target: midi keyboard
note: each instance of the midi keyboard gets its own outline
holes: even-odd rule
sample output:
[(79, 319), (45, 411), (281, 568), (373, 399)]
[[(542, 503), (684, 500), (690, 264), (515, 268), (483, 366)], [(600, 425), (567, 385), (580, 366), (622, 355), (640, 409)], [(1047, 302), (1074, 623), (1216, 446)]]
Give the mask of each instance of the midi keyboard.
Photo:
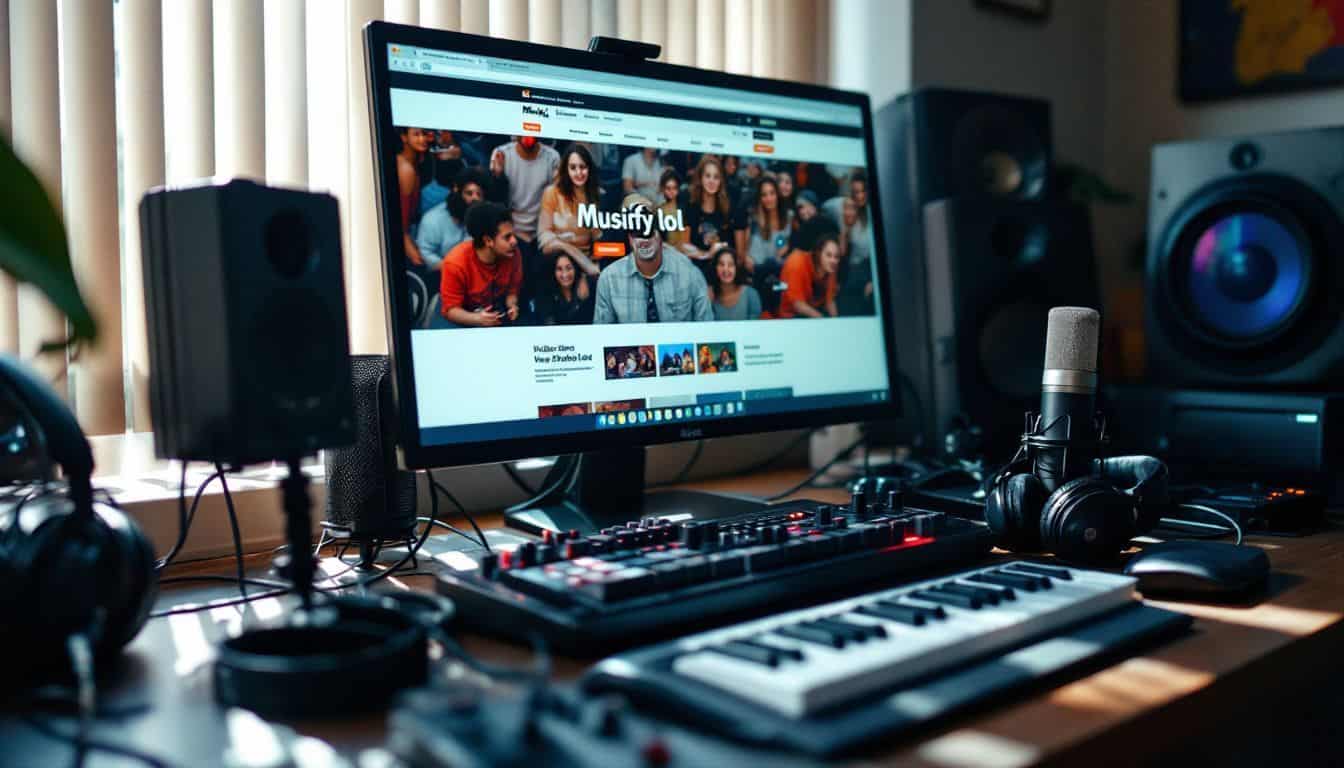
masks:
[(521, 639), (538, 632), (561, 652), (589, 656), (678, 635), (775, 608), (805, 604), (975, 561), (992, 549), (992, 535), (983, 524), (900, 505), (898, 499), (870, 504), (860, 496), (845, 508), (813, 502), (792, 502), (744, 516), (701, 522), (649, 518), (606, 529), (593, 536), (548, 532), (541, 541), (522, 544), (512, 551), (486, 554), (476, 569), (439, 575), (437, 591), (452, 598), (472, 630)]
[(1135, 579), (1115, 574), (1014, 561), (748, 621), (614, 656), (597, 664), (583, 682), (588, 692), (622, 692), (643, 710), (758, 744), (828, 756), (957, 711), (1000, 694), (1133, 651), (1145, 642), (1190, 625), (1189, 616), (1142, 605), (1135, 597)]

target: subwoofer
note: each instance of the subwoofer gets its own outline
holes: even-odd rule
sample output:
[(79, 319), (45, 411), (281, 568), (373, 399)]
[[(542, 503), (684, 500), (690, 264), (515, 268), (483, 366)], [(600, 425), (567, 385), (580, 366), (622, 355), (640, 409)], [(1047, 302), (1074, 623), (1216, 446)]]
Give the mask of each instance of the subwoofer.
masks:
[(298, 457), (354, 441), (351, 374), (337, 202), (330, 195), (266, 187), (248, 180), (151, 190), (140, 204), (150, 356), (150, 393), (156, 451), (162, 457), (237, 465)]
[(875, 126), (891, 291), (888, 315), (895, 328), (897, 355), (903, 377), (904, 417), (894, 427), (893, 440), (919, 438), (935, 446), (952, 424), (965, 420), (982, 427), (990, 450), (1015, 439), (1022, 429), (1020, 414), (1039, 393), (1046, 313), (1055, 304), (1098, 306), (1090, 224), (1086, 209), (1053, 200), (1051, 190), (1052, 146), (1049, 103), (1037, 99), (942, 89), (923, 89), (903, 96), (877, 111)]
[(1252, 389), (1329, 389), (1344, 384), (1344, 217), (1344, 127), (1163, 144), (1153, 149), (1149, 226), (1146, 323), (1149, 374), (1155, 382), (1174, 385)]

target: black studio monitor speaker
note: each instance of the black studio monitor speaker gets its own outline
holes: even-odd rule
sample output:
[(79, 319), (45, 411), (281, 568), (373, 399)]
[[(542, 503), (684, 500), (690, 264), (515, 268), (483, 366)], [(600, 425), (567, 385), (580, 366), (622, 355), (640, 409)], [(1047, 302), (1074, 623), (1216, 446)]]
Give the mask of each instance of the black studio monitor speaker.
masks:
[(1049, 103), (1037, 99), (942, 89), (923, 89), (904, 95), (877, 111), (875, 126), (892, 297), (888, 313), (895, 327), (900, 368), (919, 401), (896, 426), (896, 440), (922, 435), (930, 446), (962, 418), (983, 428), (990, 447), (1015, 441), (1022, 428), (1021, 413), (1039, 396), (1047, 310), (1054, 305), (1099, 306), (1090, 225), (1086, 209), (1051, 198), (1052, 146)]
[(163, 457), (238, 465), (298, 457), (353, 441), (351, 374), (337, 202), (330, 195), (267, 187), (246, 180), (150, 191), (140, 206), (151, 365), (150, 388), (156, 450)]
[(1250, 390), (1276, 389), (1318, 390), (1344, 386), (1344, 183), (1344, 126), (1259, 135), (1162, 144), (1153, 149), (1147, 270), (1147, 331), (1148, 371), (1154, 381), (1162, 384)]
[(417, 523), (416, 474), (399, 468), (396, 453), (396, 424), (389, 358), (385, 355), (354, 355), (351, 360), (357, 438), (351, 445), (324, 451), (327, 488), (326, 520), (349, 531), (352, 538), (366, 550), (383, 541), (401, 541), (413, 536)]

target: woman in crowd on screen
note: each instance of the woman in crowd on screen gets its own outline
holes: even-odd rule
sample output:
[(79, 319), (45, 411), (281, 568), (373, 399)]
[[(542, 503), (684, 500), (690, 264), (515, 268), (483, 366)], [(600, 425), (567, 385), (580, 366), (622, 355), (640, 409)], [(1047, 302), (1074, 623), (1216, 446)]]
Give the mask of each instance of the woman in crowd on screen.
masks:
[(790, 251), (789, 244), (792, 222), (792, 212), (780, 206), (781, 198), (778, 182), (770, 176), (761, 176), (756, 183), (755, 201), (750, 220), (749, 252), (740, 261), (748, 273), (759, 267), (777, 270)]
[[(735, 215), (725, 183), (724, 166), (716, 155), (708, 154), (702, 156), (694, 170), (688, 206), (684, 212), (684, 220), (690, 240), (679, 248), (693, 259), (703, 262), (710, 261), (721, 249), (733, 247), (735, 234), (744, 226)], [(744, 246), (746, 233), (741, 231)]]
[[(679, 205), (681, 186), (681, 179), (675, 168), (667, 167), (660, 176), (659, 189), (664, 201), (657, 207), (666, 217), (675, 218)], [(685, 229), (678, 229), (663, 233), (664, 243), (680, 250), (683, 245), (689, 240), (689, 232)]]
[(401, 147), (397, 155), (397, 172), (403, 241), (403, 246), (408, 262), (419, 267), (425, 263), (414, 240), (420, 213), (420, 168), (430, 144), (429, 132), (417, 127), (403, 127), (398, 129), (401, 142)]
[(595, 276), (601, 271), (592, 254), (592, 243), (600, 234), (600, 229), (580, 227), (578, 223), (580, 206), (595, 205), (601, 200), (595, 163), (590, 151), (583, 144), (573, 143), (563, 152), (555, 183), (546, 187), (542, 193), (538, 223), (538, 240), (543, 253), (552, 256), (563, 254), (569, 256), (577, 268), (586, 275)]
[(838, 236), (835, 232), (827, 232), (818, 237), (811, 251), (795, 250), (786, 261), (781, 274), (782, 279), (787, 286), (782, 295), (779, 308), (779, 317), (834, 317), (839, 314), (836, 303), (837, 287), (837, 273), (840, 261), (840, 250)]
[(556, 255), (550, 283), (545, 290), (538, 292), (536, 311), (539, 323), (546, 325), (592, 324), (594, 309), (594, 304), (586, 275), (579, 271), (574, 260), (565, 252)]
[(711, 307), (716, 321), (747, 320), (760, 318), (762, 305), (760, 295), (755, 287), (746, 284), (746, 272), (738, 267), (735, 253), (729, 249), (723, 249), (715, 258), (715, 278), (711, 288)]

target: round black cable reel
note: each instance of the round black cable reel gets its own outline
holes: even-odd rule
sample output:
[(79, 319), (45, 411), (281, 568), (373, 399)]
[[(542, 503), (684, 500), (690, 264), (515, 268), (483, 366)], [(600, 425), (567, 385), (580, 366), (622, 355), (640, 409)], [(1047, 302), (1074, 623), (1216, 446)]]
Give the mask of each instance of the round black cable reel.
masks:
[(310, 611), (301, 611), (286, 625), (249, 631), (222, 643), (214, 669), (215, 696), (220, 705), (245, 707), (266, 718), (288, 719), (343, 716), (386, 710), (398, 692), (427, 683), (429, 663), (428, 642), (430, 622), (443, 620), (444, 610), (410, 609), (404, 600), (390, 600), (385, 593), (368, 596), (343, 596), (322, 601)]

